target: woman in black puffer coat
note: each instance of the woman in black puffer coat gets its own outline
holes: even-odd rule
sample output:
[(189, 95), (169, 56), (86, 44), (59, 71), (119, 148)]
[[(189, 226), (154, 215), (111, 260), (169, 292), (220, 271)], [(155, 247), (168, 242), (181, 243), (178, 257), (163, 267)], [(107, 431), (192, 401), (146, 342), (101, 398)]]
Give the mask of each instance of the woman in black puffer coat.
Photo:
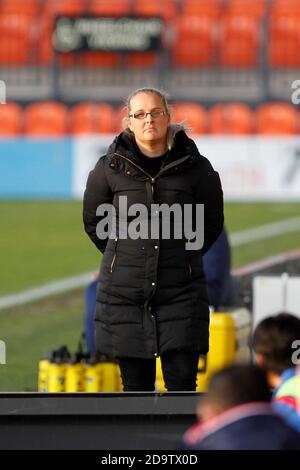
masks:
[[(223, 197), (219, 177), (207, 159), (200, 154), (194, 142), (186, 134), (182, 126), (170, 125), (170, 115), (165, 96), (159, 90), (144, 88), (132, 93), (127, 102), (127, 129), (114, 139), (106, 155), (100, 159), (89, 175), (84, 196), (83, 218), (86, 232), (103, 255), (97, 292), (97, 299), (95, 315), (96, 347), (99, 352), (118, 359), (120, 366), (124, 390), (153, 390), (155, 382), (155, 359), (160, 355), (166, 389), (171, 390), (195, 390), (199, 355), (208, 352), (209, 312), (202, 256), (216, 240), (223, 227)], [(170, 217), (170, 234), (164, 234), (163, 228), (165, 220), (155, 205), (164, 203), (169, 207), (174, 204), (181, 208), (183, 215), (187, 206), (192, 209), (187, 218), (182, 217), (180, 228)], [(204, 204), (204, 244), (187, 244), (188, 240), (186, 228), (187, 223), (199, 231), (196, 205)], [(115, 214), (116, 232), (107, 237), (106, 214), (98, 208), (105, 203), (111, 205)], [(122, 226), (128, 228), (139, 215), (141, 238), (132, 237), (131, 232), (126, 236), (118, 229)], [(137, 203), (142, 204), (148, 213), (130, 212), (130, 206)], [(126, 199), (128, 212), (126, 221), (120, 205)], [(159, 228), (159, 233), (150, 233), (150, 221)]]

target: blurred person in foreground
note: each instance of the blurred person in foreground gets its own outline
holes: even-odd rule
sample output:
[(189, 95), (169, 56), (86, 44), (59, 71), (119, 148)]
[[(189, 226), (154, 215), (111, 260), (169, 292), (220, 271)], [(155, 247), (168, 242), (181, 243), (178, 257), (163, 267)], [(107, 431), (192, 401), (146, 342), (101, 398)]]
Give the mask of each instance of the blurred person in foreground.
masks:
[(252, 344), (256, 357), (256, 361), (259, 366), (266, 370), (268, 382), (273, 391), (272, 400), (273, 408), (293, 427), (300, 432), (300, 415), (297, 409), (297, 396), (299, 392), (299, 376), (296, 372), (296, 366), (297, 352), (295, 348), (297, 342), (299, 347), (300, 338), (300, 319), (293, 315), (286, 313), (277, 314), (279, 315), (267, 317), (258, 324), (254, 332), (252, 340)]
[[(209, 324), (209, 309), (202, 257), (218, 237), (223, 227), (223, 195), (219, 176), (207, 159), (200, 154), (194, 141), (188, 137), (183, 126), (171, 124), (170, 111), (165, 95), (161, 91), (151, 88), (143, 88), (135, 91), (127, 98), (125, 128), (114, 140), (105, 156), (101, 158), (89, 175), (84, 196), (83, 218), (86, 232), (103, 255), (96, 296), (95, 325), (96, 350), (118, 360), (124, 391), (153, 391), (155, 387), (156, 369), (156, 358), (160, 355), (165, 384), (168, 391), (195, 391), (199, 355), (208, 352)], [(185, 211), (188, 206), (192, 212), (184, 214), (184, 220), (174, 223), (171, 215), (168, 236), (162, 236), (162, 223), (164, 219), (154, 204), (167, 206), (169, 211), (174, 203)], [(104, 204), (115, 209), (117, 229), (114, 237), (107, 235), (98, 208)], [(204, 233), (204, 245), (196, 247), (192, 241), (195, 235), (188, 236), (185, 229), (188, 222), (195, 231), (200, 203), (204, 206), (204, 221), (200, 228)], [(138, 218), (140, 236), (134, 237), (127, 235), (129, 225), (136, 222), (132, 215), (137, 215), (136, 204), (144, 207)], [(129, 215), (121, 213), (120, 196), (126, 197)], [(158, 230), (153, 234), (150, 230), (153, 220)], [(120, 236), (120, 228), (125, 229), (126, 233)], [(174, 231), (181, 232), (180, 237), (175, 236)], [(187, 249), (186, 244), (193, 245)]]
[(227, 368), (217, 373), (211, 378), (206, 395), (198, 402), (197, 413), (199, 423), (193, 426), (184, 434), (182, 447), (186, 450), (300, 450), (300, 434), (293, 429), (278, 415), (272, 409), (270, 405), (270, 392), (265, 371), (257, 366), (253, 365), (241, 365)]

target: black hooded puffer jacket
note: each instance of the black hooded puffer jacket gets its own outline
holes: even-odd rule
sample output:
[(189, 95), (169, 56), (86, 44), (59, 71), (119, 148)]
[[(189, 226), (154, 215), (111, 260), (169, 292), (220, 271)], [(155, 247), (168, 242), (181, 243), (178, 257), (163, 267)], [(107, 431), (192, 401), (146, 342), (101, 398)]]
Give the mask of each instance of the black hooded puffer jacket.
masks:
[[(99, 159), (94, 169), (89, 175), (84, 196), (83, 218), (86, 232), (103, 255), (97, 292), (95, 319), (96, 346), (98, 351), (111, 357), (127, 357), (154, 358), (166, 351), (177, 349), (198, 350), (204, 355), (208, 350), (209, 312), (205, 279), (202, 264), (202, 256), (219, 236), (223, 225), (223, 195), (219, 177), (208, 160), (199, 153), (194, 141), (189, 138), (182, 129), (175, 134), (170, 152), (160, 171), (154, 178), (144, 171), (131, 143), (132, 137), (125, 131), (115, 139), (105, 156)], [(156, 238), (123, 239), (119, 236), (103, 240), (97, 237), (96, 226), (103, 217), (96, 215), (97, 206), (104, 203), (113, 204), (118, 215), (118, 196), (127, 196), (127, 205), (142, 203), (148, 207), (148, 218), (154, 211), (150, 204), (191, 204), (195, 219), (195, 204), (204, 204), (204, 243), (202, 249), (186, 250), (186, 238), (178, 239), (171, 235), (170, 239)], [(128, 224), (135, 217), (128, 217)], [(158, 214), (160, 226), (162, 221)]]

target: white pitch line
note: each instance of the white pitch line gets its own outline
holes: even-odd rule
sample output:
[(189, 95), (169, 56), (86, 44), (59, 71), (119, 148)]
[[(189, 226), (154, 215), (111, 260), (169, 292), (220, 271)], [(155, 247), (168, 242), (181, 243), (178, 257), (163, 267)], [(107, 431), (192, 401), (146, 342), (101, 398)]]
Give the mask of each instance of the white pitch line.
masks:
[(20, 292), (2, 297), (0, 297), (0, 310), (6, 308), (18, 305), (21, 305), (29, 302), (34, 301), (53, 295), (73, 290), (84, 286), (88, 284), (92, 278), (93, 272), (89, 272), (75, 276), (55, 281)]
[(300, 230), (300, 217), (296, 217), (272, 223), (263, 225), (253, 228), (234, 233), (229, 236), (230, 244), (235, 247), (239, 246), (256, 241), (258, 241), (278, 236), (284, 234)]
[[(88, 285), (93, 276), (94, 272), (91, 272), (55, 281), (17, 293), (1, 297), (0, 298), (0, 310), (14, 306), (23, 304), (34, 301), (53, 295), (73, 290), (76, 288), (84, 287)], [(256, 227), (233, 233), (229, 237), (231, 246), (237, 247), (252, 242), (266, 239), (287, 233), (300, 230), (300, 217), (296, 217)]]

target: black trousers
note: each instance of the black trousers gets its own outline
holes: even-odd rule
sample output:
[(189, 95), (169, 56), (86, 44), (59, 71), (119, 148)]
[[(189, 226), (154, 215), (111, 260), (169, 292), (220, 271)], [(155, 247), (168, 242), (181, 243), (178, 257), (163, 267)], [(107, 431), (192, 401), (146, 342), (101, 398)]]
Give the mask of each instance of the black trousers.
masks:
[[(198, 351), (172, 350), (161, 355), (161, 359), (162, 369), (165, 386), (168, 391), (196, 391), (197, 370), (200, 352)], [(154, 391), (155, 387), (156, 369), (156, 359), (145, 359), (121, 357), (118, 361), (120, 368), (124, 391)]]

